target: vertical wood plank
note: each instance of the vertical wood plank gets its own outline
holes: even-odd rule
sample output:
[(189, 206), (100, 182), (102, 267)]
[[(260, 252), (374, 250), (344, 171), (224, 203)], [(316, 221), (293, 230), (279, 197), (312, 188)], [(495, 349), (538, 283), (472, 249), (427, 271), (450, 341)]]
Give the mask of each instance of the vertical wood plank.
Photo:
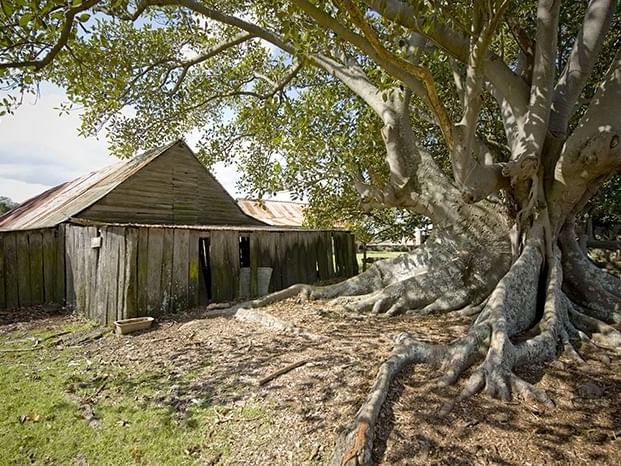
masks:
[(327, 251), (327, 247), (326, 232), (319, 232), (317, 242), (317, 259), (319, 276), (319, 280), (323, 281), (329, 278), (328, 260)]
[(65, 231), (65, 225), (59, 225), (55, 230), (55, 235), (57, 247), (56, 271), (55, 282), (56, 288), (55, 295), (57, 304), (66, 304), (66, 279), (65, 258), (66, 254)]
[(97, 278), (97, 272), (100, 250), (102, 248), (95, 248), (91, 247), (91, 241), (99, 236), (99, 229), (96, 227), (87, 227), (83, 229), (86, 234), (85, 250), (81, 252), (85, 257), (86, 261), (85, 274), (86, 285), (85, 302), (85, 315), (96, 315), (97, 289), (98, 285)]
[(138, 312), (136, 298), (137, 287), (138, 245), (138, 230), (134, 228), (127, 228), (125, 236), (125, 245), (126, 249), (125, 264), (124, 310), (121, 319), (138, 317)]
[(297, 232), (283, 232), (286, 248), (287, 279), (285, 287), (300, 282), (298, 270), (301, 255), (298, 245), (298, 238), (299, 236)]
[(258, 296), (258, 277), (259, 255), (259, 241), (256, 233), (249, 233), (250, 249), (250, 296), (254, 297)]
[(305, 238), (305, 255), (306, 259), (305, 264), (305, 283), (313, 283), (317, 282), (317, 256), (315, 244), (316, 232), (309, 232), (304, 234)]
[(17, 263), (17, 272), (18, 280), (17, 279), (19, 307), (25, 307), (30, 306), (32, 303), (30, 281), (30, 263), (28, 237), (27, 232), (17, 232), (16, 235), (17, 243), (16, 241)]
[(107, 242), (107, 251), (105, 251), (106, 258), (103, 276), (106, 283), (107, 297), (106, 301), (105, 314), (106, 325), (112, 324), (116, 319), (116, 312), (118, 300), (118, 289), (117, 284), (118, 278), (119, 256), (118, 236), (113, 227), (108, 227), (106, 232)]
[(274, 240), (276, 247), (276, 261), (278, 265), (279, 273), (279, 289), (285, 289), (288, 285), (287, 260), (287, 253), (288, 247), (286, 241), (286, 234), (282, 232), (274, 233), (275, 237)]
[(75, 292), (74, 267), (75, 269), (74, 258), (74, 233), (75, 227), (71, 226), (64, 227), (65, 247), (65, 256), (64, 260), (65, 268), (65, 273), (66, 289), (65, 294), (66, 304), (69, 308), (74, 309), (76, 304)]
[(126, 273), (125, 275), (126, 267), (126, 234), (127, 228), (123, 227), (114, 227), (114, 230), (117, 236), (118, 256), (117, 264), (116, 268), (117, 272), (117, 298), (115, 318), (118, 320), (123, 319), (126, 295), (125, 293), (126, 287)]
[(148, 243), (148, 259), (147, 282), (147, 315), (152, 316), (156, 316), (161, 313), (162, 299), (161, 286), (162, 268), (162, 264), (164, 241), (162, 230), (158, 228), (151, 228), (149, 232)]
[(239, 290), (239, 271), (240, 267), (239, 260), (239, 232), (235, 230), (228, 231), (215, 231), (211, 232), (211, 237), (210, 258), (213, 264), (212, 269), (212, 288), (215, 302), (227, 302), (237, 297)]
[(100, 227), (100, 234), (102, 239), (97, 266), (96, 285), (96, 297), (94, 305), (90, 310), (92, 319), (96, 320), (105, 325), (107, 324), (108, 290), (109, 281), (106, 278), (107, 269), (110, 258), (109, 249), (110, 251), (110, 235), (107, 227)]
[(105, 268), (103, 272), (103, 278), (106, 282), (106, 295), (107, 293), (105, 312), (105, 325), (111, 325), (116, 319), (116, 309), (118, 296), (117, 295), (118, 289), (117, 287), (119, 258), (118, 239), (113, 227), (108, 227), (106, 232), (107, 242), (107, 250), (103, 252), (106, 255)]
[(42, 235), (40, 230), (33, 230), (28, 233), (29, 256), (30, 262), (30, 282), (31, 304), (44, 304), (44, 290), (43, 257), (43, 242)]
[(147, 284), (148, 264), (148, 244), (149, 228), (139, 228), (138, 233), (137, 273), (137, 282), (136, 299), (138, 316), (143, 316), (147, 311), (147, 300), (148, 302), (147, 292), (148, 282)]
[(89, 310), (87, 306), (87, 299), (89, 291), (88, 284), (89, 280), (88, 275), (87, 263), (88, 259), (87, 254), (87, 240), (89, 249), (90, 247), (90, 243), (88, 229), (88, 227), (77, 227), (76, 230), (77, 235), (76, 248), (76, 252), (75, 256), (77, 265), (77, 276), (75, 277), (76, 283), (75, 285), (76, 291), (77, 311), (85, 315), (89, 315)]
[(189, 250), (189, 266), (188, 289), (188, 305), (191, 309), (199, 306), (200, 297), (199, 274), (200, 276), (199, 253), (199, 232), (195, 231), (189, 231), (189, 245), (188, 243)]
[(174, 229), (173, 262), (172, 305), (172, 310), (177, 311), (187, 309), (188, 305), (188, 289), (189, 267), (189, 231), (182, 229)]
[(0, 309), (4, 309), (7, 308), (6, 302), (5, 285), (5, 262), (4, 239), (6, 235), (0, 232)]
[(337, 276), (342, 277), (346, 275), (345, 267), (344, 254), (344, 248), (343, 237), (342, 232), (335, 232), (334, 236), (335, 242), (334, 240), (335, 253)]
[(350, 250), (351, 251), (350, 262), (352, 265), (352, 276), (357, 274), (359, 273), (357, 257), (357, 249), (356, 245), (355, 236), (354, 234), (349, 234)]
[(162, 231), (163, 237), (163, 252), (161, 272), (161, 291), (162, 301), (160, 306), (161, 312), (171, 312), (171, 306), (172, 286), (173, 278), (173, 267), (174, 245), (174, 229), (165, 229)]
[(321, 232), (314, 232), (312, 236), (311, 246), (312, 254), (313, 283), (320, 281), (319, 274), (319, 263), (321, 251)]
[(334, 278), (336, 275), (335, 261), (334, 254), (334, 245), (333, 236), (332, 232), (327, 232), (326, 235), (327, 247), (328, 263), (330, 278)]
[(58, 246), (56, 238), (55, 229), (49, 229), (42, 230), (43, 273), (44, 295), (44, 303), (56, 303), (60, 302), (56, 298), (56, 272), (57, 268), (56, 264), (57, 258), (57, 248)]
[(72, 249), (71, 254), (71, 265), (73, 280), (74, 310), (81, 312), (80, 303), (80, 291), (82, 278), (80, 274), (80, 265), (81, 261), (80, 248), (80, 226), (71, 226), (71, 233)]
[(6, 304), (7, 308), (15, 308), (19, 307), (18, 285), (17, 254), (17, 234), (12, 232), (6, 234), (4, 238), (5, 258), (5, 282)]
[(261, 242), (261, 254), (262, 266), (272, 267), (272, 274), (269, 287), (270, 292), (282, 289), (281, 266), (278, 261), (278, 257), (277, 250), (278, 246), (277, 242), (278, 238), (278, 234), (274, 232), (261, 232), (260, 236)]

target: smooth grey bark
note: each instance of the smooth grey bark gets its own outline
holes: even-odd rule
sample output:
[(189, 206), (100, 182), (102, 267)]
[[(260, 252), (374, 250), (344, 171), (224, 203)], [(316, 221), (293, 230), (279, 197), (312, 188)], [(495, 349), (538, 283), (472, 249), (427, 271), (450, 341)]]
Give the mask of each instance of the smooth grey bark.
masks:
[(606, 33), (609, 29), (617, 3), (616, 0), (593, 0), (589, 2), (582, 27), (573, 45), (570, 57), (555, 87), (550, 120), (549, 131), (556, 137), (562, 137), (566, 135), (568, 123), (578, 99), (599, 57)]

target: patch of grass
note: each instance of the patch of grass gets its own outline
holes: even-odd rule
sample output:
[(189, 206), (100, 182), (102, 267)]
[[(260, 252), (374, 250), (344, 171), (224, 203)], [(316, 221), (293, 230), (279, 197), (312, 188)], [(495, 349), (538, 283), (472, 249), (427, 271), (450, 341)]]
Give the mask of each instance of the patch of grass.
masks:
[[(36, 351), (0, 353), (0, 438), (4, 441), (0, 453), (0, 464), (71, 464), (77, 459), (83, 459), (91, 465), (106, 464), (185, 465), (209, 462), (225, 462), (231, 453), (231, 441), (238, 433), (238, 423), (266, 416), (259, 406), (230, 407), (212, 406), (208, 400), (191, 400), (180, 409), (175, 397), (180, 388), (168, 374), (161, 372), (130, 373), (118, 367), (99, 367), (88, 359), (81, 348), (59, 349), (44, 345)], [(84, 330), (84, 323), (61, 329), (9, 333), (0, 337), (0, 348), (14, 347), (13, 341), (29, 337), (43, 339), (59, 332)], [(89, 425), (80, 405), (89, 405), (98, 423), (96, 427)], [(182, 383), (189, 384), (197, 375), (192, 374)]]

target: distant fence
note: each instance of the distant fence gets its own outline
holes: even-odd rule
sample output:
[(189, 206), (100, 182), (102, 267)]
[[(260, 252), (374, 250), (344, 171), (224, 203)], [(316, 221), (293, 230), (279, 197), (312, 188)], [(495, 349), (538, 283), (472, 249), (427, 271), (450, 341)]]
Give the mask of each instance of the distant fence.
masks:
[(270, 271), (268, 291), (275, 291), (296, 283), (311, 283), (351, 276), (357, 273), (354, 238), (349, 232), (338, 231), (291, 230), (264, 228), (139, 226), (119, 225), (83, 225), (65, 224), (53, 229), (0, 233), (0, 308), (12, 308), (53, 302), (66, 303), (88, 317), (107, 324), (119, 319), (147, 315), (153, 316), (194, 307), (211, 302), (228, 302), (242, 297), (259, 295), (260, 271)]
[(63, 303), (65, 298), (64, 245), (61, 228), (50, 228), (46, 229), (10, 232), (0, 232), (0, 308), (13, 308), (50, 303)]

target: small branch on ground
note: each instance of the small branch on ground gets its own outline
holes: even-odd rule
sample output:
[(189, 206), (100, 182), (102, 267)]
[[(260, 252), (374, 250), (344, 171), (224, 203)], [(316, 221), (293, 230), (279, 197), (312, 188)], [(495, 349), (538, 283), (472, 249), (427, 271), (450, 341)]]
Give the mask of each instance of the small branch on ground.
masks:
[(297, 368), (307, 364), (312, 360), (307, 358), (295, 362), (268, 375), (258, 380), (257, 385), (262, 386), (275, 379)]

